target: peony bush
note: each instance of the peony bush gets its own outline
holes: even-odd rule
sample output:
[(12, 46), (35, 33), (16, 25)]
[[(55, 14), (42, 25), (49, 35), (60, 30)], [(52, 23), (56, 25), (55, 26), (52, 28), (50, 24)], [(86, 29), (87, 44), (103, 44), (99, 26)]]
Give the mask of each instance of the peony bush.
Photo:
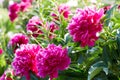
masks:
[[(110, 0), (112, 1), (104, 0), (106, 1), (98, 0), (16, 0), (14, 1), (7, 1), (8, 4), (7, 9), (7, 19), (4, 19), (4, 17), (0, 17), (1, 22), (0, 29), (0, 69), (0, 80), (68, 80), (119, 80), (120, 78), (120, 20), (120, 0)], [(5, 0), (4, 3), (5, 5)]]

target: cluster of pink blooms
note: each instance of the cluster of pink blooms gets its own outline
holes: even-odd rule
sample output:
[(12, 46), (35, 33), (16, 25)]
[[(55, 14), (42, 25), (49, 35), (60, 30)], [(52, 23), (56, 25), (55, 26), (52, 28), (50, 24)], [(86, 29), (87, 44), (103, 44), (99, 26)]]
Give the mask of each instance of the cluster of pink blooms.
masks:
[(66, 48), (64, 49), (62, 49), (62, 46), (57, 46), (53, 44), (49, 44), (47, 48), (42, 48), (38, 45), (32, 44), (24, 44), (20, 46), (21, 47), (17, 49), (15, 53), (15, 58), (13, 60), (12, 64), (13, 68), (15, 71), (15, 75), (18, 75), (25, 76), (27, 80), (30, 80), (30, 76), (29, 73), (30, 71), (34, 72), (37, 76), (42, 77), (46, 77), (44, 76), (50, 75), (50, 79), (52, 80), (53, 78), (57, 78), (58, 74), (58, 70), (63, 70), (67, 69), (70, 63), (70, 58), (68, 56), (68, 52)]
[(8, 44), (8, 47), (13, 49), (14, 51), (22, 44), (27, 44), (29, 40), (28, 37), (21, 33), (18, 33), (14, 35), (13, 36), (10, 40)]
[(43, 22), (40, 20), (38, 16), (34, 16), (30, 19), (29, 20), (26, 26), (27, 26), (26, 30), (27, 28), (27, 31), (30, 31), (34, 34), (31, 34), (35, 37), (39, 36), (37, 35), (44, 33), (40, 30), (41, 29), (37, 27), (43, 26)]
[[(32, 36), (37, 37), (41, 34), (43, 34), (42, 28), (41, 30), (40, 27), (44, 28), (46, 30), (51, 32), (52, 33), (56, 30), (58, 30), (58, 26), (53, 22), (52, 21), (49, 25), (48, 22), (44, 27), (43, 21), (42, 23), (42, 19), (41, 21), (38, 16), (34, 16), (30, 19), (29, 20), (26, 26), (28, 27), (26, 28), (28, 32), (31, 31), (32, 32)], [(55, 35), (51, 34), (49, 35), (50, 39), (54, 38), (54, 36)]]
[(18, 16), (19, 8), (19, 4), (17, 3), (15, 3), (9, 6), (9, 16), (11, 21), (14, 21)]
[[(62, 48), (62, 46), (57, 46), (54, 44), (50, 44), (45, 48), (41, 48), (39, 45), (35, 44), (28, 44), (29, 40), (28, 37), (20, 33), (19, 34), (15, 34), (10, 40), (8, 44), (8, 47), (12, 47), (15, 53), (15, 58), (13, 59), (12, 66), (15, 72), (15, 75), (24, 76), (25, 76), (27, 80), (30, 80), (30, 72), (32, 71), (35, 75), (40, 77), (43, 78), (47, 76), (51, 77), (50, 78), (50, 80), (53, 80), (53, 78), (57, 78), (58, 76), (58, 71), (61, 70), (61, 71), (67, 69), (69, 66), (71, 61), (68, 55), (68, 51), (67, 48)], [(102, 25), (103, 25), (100, 20), (104, 14), (105, 10), (101, 9), (97, 11), (96, 9), (86, 8), (84, 9), (77, 9), (76, 13), (71, 20), (67, 28), (69, 32), (73, 39), (73, 41), (78, 42), (80, 43), (82, 47), (89, 46), (94, 46), (96, 40), (98, 40), (97, 32), (98, 34), (102, 29)], [(41, 34), (43, 34), (44, 33), (41, 28), (43, 28), (50, 32), (49, 36), (50, 38), (51, 39), (55, 37), (55, 35), (51, 34), (55, 32), (54, 31), (58, 30), (59, 27), (56, 25), (54, 21), (49, 23), (49, 24), (44, 25), (42, 21), (38, 16), (33, 16), (28, 22), (26, 26), (26, 30), (29, 32), (32, 32), (32, 36), (37, 37)], [(11, 21), (13, 21), (17, 18), (18, 14), (21, 10), (23, 12), (25, 11), (31, 6), (32, 0), (23, 0), (18, 4), (19, 3), (15, 3), (9, 6), (9, 16)], [(65, 19), (66, 19), (69, 17), (70, 13), (70, 7), (64, 4), (63, 4), (58, 7), (58, 11), (61, 16), (62, 14)], [(57, 14), (53, 13), (50, 15), (53, 16), (55, 20), (59, 20), (59, 18)], [(3, 79), (5, 76), (6, 75), (3, 75)], [(1, 80), (2, 80), (2, 76), (0, 79)]]
[(66, 48), (64, 49), (62, 49), (62, 46), (57, 46), (53, 44), (49, 44), (47, 48), (41, 50), (37, 55), (37, 61), (38, 75), (43, 78), (47, 76), (48, 74), (50, 76), (50, 80), (54, 79), (52, 78), (57, 78), (58, 76), (58, 70), (63, 70), (67, 69), (70, 63), (70, 58), (68, 56), (68, 52)]
[(17, 3), (15, 2), (9, 6), (9, 14), (10, 20), (13, 22), (18, 16), (18, 14), (21, 10), (23, 12), (27, 10), (27, 8), (29, 8), (31, 6), (32, 0), (23, 0), (19, 3)]
[(87, 45), (90, 46), (94, 46), (95, 42), (98, 38), (98, 36), (96, 34), (100, 32), (102, 29), (102, 23), (100, 21), (104, 13), (104, 11), (105, 10), (101, 9), (98, 11), (95, 9), (86, 8), (84, 9), (77, 9), (77, 12), (76, 13), (71, 20), (67, 28), (70, 34), (75, 42), (80, 42), (81, 46), (83, 47)]
[[(62, 5), (58, 6), (58, 11), (62, 16), (63, 14), (63, 16), (66, 20), (69, 16), (70, 14), (70, 7), (69, 6), (65, 4), (60, 4)], [(59, 20), (58, 15), (54, 13), (51, 13), (51, 15), (55, 20)]]

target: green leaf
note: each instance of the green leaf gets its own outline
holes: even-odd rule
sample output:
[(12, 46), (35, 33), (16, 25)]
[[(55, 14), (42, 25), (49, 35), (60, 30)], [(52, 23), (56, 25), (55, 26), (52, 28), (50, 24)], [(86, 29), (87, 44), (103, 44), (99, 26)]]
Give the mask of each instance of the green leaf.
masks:
[(95, 77), (93, 80), (110, 80), (108, 79), (107, 79), (107, 75), (102, 71), (96, 76)]
[(103, 52), (102, 56), (103, 60), (104, 61), (107, 66), (109, 61), (110, 62), (111, 62), (110, 55), (109, 56), (110, 51), (108, 46), (104, 46), (103, 48)]
[(83, 62), (84, 62), (85, 59), (81, 53), (80, 55), (77, 62), (80, 64)]
[(65, 44), (66, 43), (68, 43), (71, 39), (70, 35), (68, 34), (70, 33), (66, 33), (64, 37)]
[(24, 76), (22, 76), (20, 80), (26, 80), (26, 77)]
[(93, 78), (102, 71), (104, 70), (102, 69), (104, 69), (106, 73), (108, 73), (107, 70), (105, 70), (107, 68), (103, 61), (100, 61), (96, 63), (91, 66), (88, 72), (88, 79), (86, 80), (92, 80), (92, 78)]
[(120, 53), (120, 29), (118, 29), (117, 34), (117, 40), (118, 50)]
[(109, 26), (110, 21), (111, 17), (113, 14), (114, 9), (117, 7), (117, 4), (113, 6), (110, 10), (106, 12), (106, 19), (104, 23), (105, 26)]
[(56, 79), (54, 80), (86, 80), (86, 76), (87, 76), (85, 72), (83, 71), (78, 71), (80, 72), (76, 71), (78, 72), (71, 70), (67, 70), (63, 71), (60, 71), (59, 73), (59, 77)]
[(30, 76), (31, 80), (38, 80), (38, 78), (34, 75), (31, 73)]

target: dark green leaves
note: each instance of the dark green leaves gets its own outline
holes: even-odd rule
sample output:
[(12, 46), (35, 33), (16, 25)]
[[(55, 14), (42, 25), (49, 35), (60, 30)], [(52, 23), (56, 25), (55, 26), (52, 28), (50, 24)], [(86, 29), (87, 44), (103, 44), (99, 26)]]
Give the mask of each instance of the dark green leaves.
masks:
[(117, 4), (113, 6), (110, 10), (106, 12), (106, 17), (105, 15), (106, 18), (104, 24), (105, 26), (109, 26), (110, 20), (113, 14), (114, 9), (117, 7)]
[(103, 61), (98, 61), (100, 62), (97, 62), (91, 66), (88, 72), (88, 80), (91, 80), (98, 74), (102, 71), (103, 71), (107, 74), (108, 74), (108, 70), (106, 66)]

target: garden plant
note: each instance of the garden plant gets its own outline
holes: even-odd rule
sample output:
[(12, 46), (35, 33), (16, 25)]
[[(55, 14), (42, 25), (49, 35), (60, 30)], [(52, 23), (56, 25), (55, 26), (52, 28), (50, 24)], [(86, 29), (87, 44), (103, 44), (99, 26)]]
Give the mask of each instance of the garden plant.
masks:
[(120, 0), (3, 0), (0, 6), (0, 80), (120, 80)]

